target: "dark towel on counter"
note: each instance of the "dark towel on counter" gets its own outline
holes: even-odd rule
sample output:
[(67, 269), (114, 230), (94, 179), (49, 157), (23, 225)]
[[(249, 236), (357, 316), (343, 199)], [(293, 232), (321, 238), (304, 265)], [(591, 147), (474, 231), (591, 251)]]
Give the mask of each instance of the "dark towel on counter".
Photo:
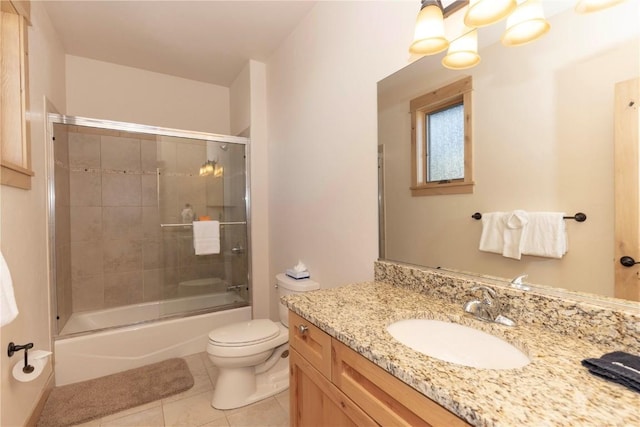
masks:
[(608, 353), (599, 358), (591, 358), (582, 360), (582, 365), (588, 368), (591, 373), (596, 375), (623, 385), (637, 392), (640, 392), (640, 357), (635, 355), (620, 351)]

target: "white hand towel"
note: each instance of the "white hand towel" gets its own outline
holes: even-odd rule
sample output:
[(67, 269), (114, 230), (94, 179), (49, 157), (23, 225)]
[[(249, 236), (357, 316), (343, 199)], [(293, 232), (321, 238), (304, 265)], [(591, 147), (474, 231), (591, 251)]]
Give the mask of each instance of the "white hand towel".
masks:
[(193, 227), (193, 240), (195, 252), (196, 255), (201, 255), (216, 254), (220, 253), (220, 225), (219, 221), (195, 221), (192, 223)]
[(15, 319), (18, 314), (18, 309), (15, 300), (11, 275), (7, 264), (1, 252), (0, 253), (0, 327), (9, 323)]
[(537, 212), (533, 213), (529, 213), (529, 223), (523, 234), (522, 254), (544, 257), (555, 258), (560, 259), (567, 251), (568, 247), (567, 240), (567, 236), (565, 228), (564, 213), (554, 212)]
[(502, 253), (504, 257), (520, 260), (522, 252), (523, 234), (528, 226), (528, 213), (521, 210), (516, 210), (506, 215), (504, 232), (503, 236), (504, 244)]
[(504, 239), (505, 219), (508, 213), (502, 212), (491, 212), (482, 214), (482, 231), (480, 239), (479, 250), (481, 251), (502, 254), (504, 245)]

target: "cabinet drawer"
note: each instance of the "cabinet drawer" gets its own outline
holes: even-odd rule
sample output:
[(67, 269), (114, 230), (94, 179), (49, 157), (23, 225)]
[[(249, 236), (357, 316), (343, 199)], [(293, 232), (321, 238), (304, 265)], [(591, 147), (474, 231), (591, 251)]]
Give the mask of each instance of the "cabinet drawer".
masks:
[(315, 368), (327, 378), (331, 379), (331, 337), (308, 321), (291, 311), (289, 311), (289, 344)]
[(465, 421), (393, 376), (362, 356), (333, 338), (332, 343), (333, 351), (332, 382), (379, 424), (385, 426), (431, 426), (436, 427), (471, 426)]

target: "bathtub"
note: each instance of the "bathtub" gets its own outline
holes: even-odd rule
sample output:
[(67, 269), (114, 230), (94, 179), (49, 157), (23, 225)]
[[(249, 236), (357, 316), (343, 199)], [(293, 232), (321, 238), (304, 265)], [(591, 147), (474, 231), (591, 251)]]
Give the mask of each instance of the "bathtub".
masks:
[(73, 313), (60, 333), (61, 337), (82, 332), (92, 331), (154, 320), (163, 317), (206, 309), (214, 307), (245, 305), (245, 300), (235, 292), (216, 293), (143, 303), (92, 311)]
[[(167, 301), (140, 304), (72, 315), (62, 332), (67, 334), (99, 328), (112, 328), (100, 331), (67, 337), (61, 336), (54, 341), (54, 366), (56, 386), (82, 381), (142, 366), (174, 357), (180, 357), (205, 351), (208, 340), (208, 333), (214, 328), (235, 322), (251, 320), (251, 306), (246, 306), (191, 316), (147, 321), (157, 318), (159, 313), (165, 316), (175, 313), (196, 310), (210, 306), (211, 298), (216, 298), (229, 304), (240, 304), (242, 300), (235, 293), (227, 292), (222, 294), (183, 298)], [(133, 325), (113, 328), (114, 325), (122, 324), (124, 320)]]

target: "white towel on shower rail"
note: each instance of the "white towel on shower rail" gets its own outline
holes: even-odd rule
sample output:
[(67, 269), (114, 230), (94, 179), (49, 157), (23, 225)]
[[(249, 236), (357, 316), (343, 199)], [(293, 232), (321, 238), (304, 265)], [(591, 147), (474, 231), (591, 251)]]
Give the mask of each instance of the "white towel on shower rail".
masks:
[(201, 255), (216, 254), (220, 253), (220, 225), (219, 221), (195, 221), (192, 223), (193, 233), (193, 242), (196, 255)]
[(1, 252), (0, 253), (0, 327), (9, 323), (15, 319), (18, 314), (18, 309), (15, 300), (11, 275), (7, 264)]

